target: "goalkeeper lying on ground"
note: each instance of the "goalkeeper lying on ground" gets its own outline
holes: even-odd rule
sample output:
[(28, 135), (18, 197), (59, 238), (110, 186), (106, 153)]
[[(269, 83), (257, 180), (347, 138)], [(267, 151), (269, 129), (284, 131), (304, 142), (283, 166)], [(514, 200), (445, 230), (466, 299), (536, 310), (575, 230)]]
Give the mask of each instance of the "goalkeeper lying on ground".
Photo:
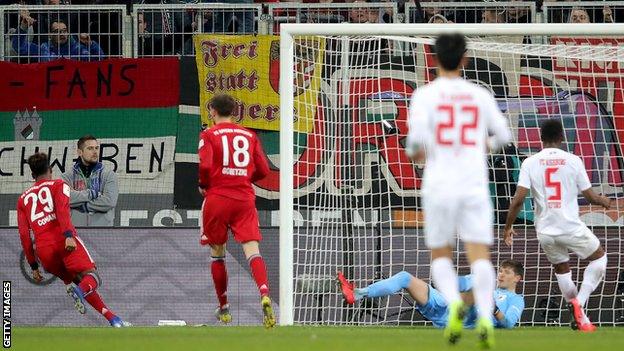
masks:
[[(402, 271), (387, 279), (379, 281), (364, 288), (356, 288), (344, 277), (342, 273), (338, 271), (338, 279), (341, 285), (343, 295), (347, 303), (352, 304), (359, 299), (381, 297), (391, 295), (403, 289), (407, 290), (416, 303), (416, 307), (420, 313), (437, 327), (445, 327), (448, 319), (447, 303), (441, 293), (430, 285), (406, 272)], [(517, 283), (522, 279), (524, 269), (521, 263), (507, 259), (501, 263), (497, 276), (497, 287), (494, 293), (495, 309), (493, 316), (493, 320), (495, 328), (513, 328), (520, 319), (524, 306), (524, 296), (515, 293)], [(463, 300), (469, 306), (464, 319), (464, 328), (474, 328), (477, 319), (477, 315), (472, 292), (472, 275), (459, 276), (459, 285)]]

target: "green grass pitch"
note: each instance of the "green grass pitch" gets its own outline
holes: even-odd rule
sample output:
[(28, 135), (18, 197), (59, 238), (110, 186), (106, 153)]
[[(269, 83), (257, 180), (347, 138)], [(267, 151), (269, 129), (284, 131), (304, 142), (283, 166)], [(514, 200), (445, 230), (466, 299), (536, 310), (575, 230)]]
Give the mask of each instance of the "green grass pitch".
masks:
[[(449, 346), (443, 340), (441, 331), (433, 328), (421, 327), (277, 327), (271, 331), (260, 327), (162, 327), (117, 329), (109, 328), (58, 328), (14, 327), (11, 350), (58, 350), (67, 351), (104, 350), (108, 351), (125, 350), (137, 351), (146, 350), (170, 350), (269, 351), (292, 350), (380, 351), (393, 350), (407, 351), (436, 350), (476, 350), (476, 334), (472, 331), (466, 331), (464, 336), (456, 346)], [(584, 334), (561, 327), (525, 327), (512, 330), (497, 330), (495, 350), (508, 351), (559, 351), (588, 350), (592, 351), (607, 350), (624, 350), (624, 328), (604, 327), (591, 334)]]

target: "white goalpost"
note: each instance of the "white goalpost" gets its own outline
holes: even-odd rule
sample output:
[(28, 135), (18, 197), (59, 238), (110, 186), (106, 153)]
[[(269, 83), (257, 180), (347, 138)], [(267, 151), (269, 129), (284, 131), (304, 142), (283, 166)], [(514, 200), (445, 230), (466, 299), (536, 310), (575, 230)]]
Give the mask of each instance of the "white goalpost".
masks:
[[(622, 235), (624, 195), (624, 43), (624, 24), (282, 24), (280, 28), (280, 223), (279, 316), (281, 325), (303, 324), (404, 325), (426, 324), (407, 294), (367, 300), (353, 306), (345, 305), (333, 279), (338, 270), (360, 287), (404, 270), (429, 282), (429, 253), (424, 244), (419, 188), (423, 170), (407, 160), (404, 150), (408, 101), (414, 90), (436, 78), (431, 46), (437, 34), (457, 31), (467, 36), (469, 63), (463, 70), (465, 77), (491, 90), (512, 129), (514, 142), (500, 152), (489, 156), (491, 198), (495, 209), (495, 235), (499, 238), (522, 160), (541, 149), (538, 130), (541, 121), (554, 118), (563, 121), (566, 137), (564, 148), (582, 157), (594, 189), (614, 199), (612, 211), (604, 211), (579, 199), (581, 217), (599, 238), (609, 257), (608, 270), (604, 281), (591, 296), (587, 309), (591, 319), (602, 325), (624, 325), (624, 253)], [(525, 276), (517, 291), (525, 296), (525, 310), (521, 320), (522, 325), (567, 325), (568, 316), (551, 267), (540, 249), (535, 234), (531, 201), (527, 201), (516, 225), (518, 235), (510, 249), (497, 239), (492, 249), (494, 265), (510, 258), (524, 263)], [(573, 278), (580, 283), (585, 263), (572, 256)], [(464, 248), (458, 244), (455, 257), (460, 275), (468, 272), (469, 267), (460, 254)]]

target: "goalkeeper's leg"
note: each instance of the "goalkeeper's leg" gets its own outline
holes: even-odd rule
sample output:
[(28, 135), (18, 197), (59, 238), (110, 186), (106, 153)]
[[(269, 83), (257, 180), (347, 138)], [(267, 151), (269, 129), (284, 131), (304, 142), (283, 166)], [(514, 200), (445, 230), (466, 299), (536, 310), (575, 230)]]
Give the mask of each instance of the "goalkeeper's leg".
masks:
[(372, 298), (388, 296), (396, 293), (405, 288), (418, 305), (425, 305), (428, 300), (428, 292), (429, 288), (427, 283), (405, 271), (402, 271), (389, 278), (376, 282), (364, 288), (354, 288), (352, 284), (345, 278), (341, 272), (338, 272), (338, 280), (341, 285), (341, 289), (346, 302), (352, 304), (356, 301), (366, 297)]

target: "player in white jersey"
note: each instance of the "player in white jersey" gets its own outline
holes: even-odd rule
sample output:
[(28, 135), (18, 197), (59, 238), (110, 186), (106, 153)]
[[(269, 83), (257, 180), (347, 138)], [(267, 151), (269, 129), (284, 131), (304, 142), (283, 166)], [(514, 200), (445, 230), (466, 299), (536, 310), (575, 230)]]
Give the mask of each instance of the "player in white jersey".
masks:
[(409, 131), (406, 149), (412, 159), (420, 163), (426, 158), (426, 166), (421, 189), (425, 215), (425, 234), (426, 242), (432, 253), (431, 274), (437, 288), (449, 303), (449, 315), (444, 337), (454, 344), (462, 334), (462, 320), (465, 308), (460, 295), (457, 275), (453, 266), (452, 250), (457, 232), (465, 245), (474, 280), (473, 294), (480, 315), (476, 327), (480, 336), (480, 345), (485, 348), (493, 346), (493, 328), (491, 316), (493, 312), (493, 294), (495, 287), (495, 272), (490, 260), (489, 246), (493, 243), (493, 211), (489, 194), (486, 155), (488, 147), (500, 147), (512, 140), (506, 121), (489, 91), (462, 78), (461, 69), (465, 62), (466, 42), (461, 34), (443, 34), (436, 39), (435, 48), (438, 67), (438, 77), (431, 83), (417, 90), (411, 98), (408, 121)]
[[(547, 120), (542, 125), (540, 130), (543, 150), (525, 160), (522, 164), (517, 189), (509, 210), (504, 231), (505, 242), (510, 246), (514, 234), (513, 225), (530, 189), (534, 199), (535, 215), (535, 227), (540, 244), (554, 268), (560, 290), (568, 303), (573, 316), (572, 328), (590, 332), (596, 329), (584, 313), (583, 308), (590, 295), (600, 283), (606, 271), (607, 257), (597, 238), (580, 219), (577, 199), (579, 192), (592, 204), (609, 209), (612, 200), (593, 191), (582, 160), (577, 156), (560, 149), (564, 136), (563, 126), (559, 120)], [(584, 271), (582, 284), (579, 291), (572, 280), (570, 268), (568, 251), (573, 251), (580, 257), (591, 261)]]

